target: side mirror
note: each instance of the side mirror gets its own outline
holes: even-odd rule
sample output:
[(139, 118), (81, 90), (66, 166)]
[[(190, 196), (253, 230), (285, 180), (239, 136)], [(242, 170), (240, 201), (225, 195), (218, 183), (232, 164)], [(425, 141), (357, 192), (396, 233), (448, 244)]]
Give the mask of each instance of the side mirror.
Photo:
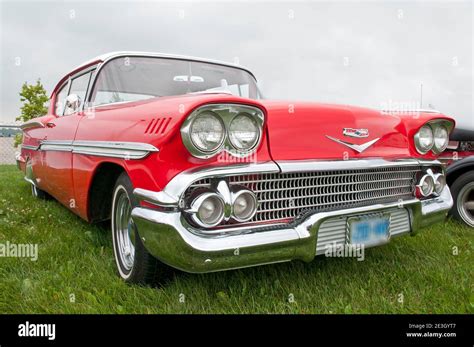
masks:
[(78, 111), (81, 104), (81, 98), (76, 94), (71, 94), (66, 97), (65, 104), (65, 112), (64, 112), (66, 115), (74, 113)]

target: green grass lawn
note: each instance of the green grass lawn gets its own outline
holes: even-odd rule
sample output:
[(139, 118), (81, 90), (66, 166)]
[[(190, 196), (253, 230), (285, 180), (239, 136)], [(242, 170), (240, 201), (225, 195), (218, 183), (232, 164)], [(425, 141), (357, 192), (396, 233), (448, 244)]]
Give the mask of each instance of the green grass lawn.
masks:
[[(165, 287), (159, 289), (125, 284), (116, 275), (109, 229), (87, 224), (55, 201), (38, 201), (31, 196), (29, 185), (22, 178), (22, 174), (13, 166), (0, 166), (0, 243), (38, 243), (39, 257), (36, 263), (27, 258), (0, 258), (0, 313), (474, 313), (474, 230), (451, 221), (424, 230), (414, 237), (406, 236), (394, 239), (386, 246), (366, 250), (365, 261), (360, 262), (353, 258), (317, 258), (311, 263), (294, 262), (233, 271), (201, 275), (193, 275), (177, 272), (174, 280)], [(452, 254), (455, 246), (459, 254)]]

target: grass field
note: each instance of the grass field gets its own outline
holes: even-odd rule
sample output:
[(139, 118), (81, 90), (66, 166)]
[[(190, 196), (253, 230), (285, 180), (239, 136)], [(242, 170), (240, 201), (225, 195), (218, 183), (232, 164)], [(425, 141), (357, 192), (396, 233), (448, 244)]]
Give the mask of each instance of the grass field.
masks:
[(317, 258), (311, 263), (294, 262), (227, 272), (199, 275), (176, 273), (175, 279), (164, 288), (155, 288), (126, 285), (116, 276), (109, 230), (87, 224), (56, 202), (35, 200), (31, 195), (29, 186), (15, 166), (0, 166), (0, 243), (38, 243), (39, 255), (37, 262), (26, 258), (0, 258), (0, 313), (474, 313), (474, 231), (453, 221), (426, 229), (414, 237), (406, 236), (395, 239), (388, 245), (367, 250), (364, 261), (360, 262), (353, 258)]

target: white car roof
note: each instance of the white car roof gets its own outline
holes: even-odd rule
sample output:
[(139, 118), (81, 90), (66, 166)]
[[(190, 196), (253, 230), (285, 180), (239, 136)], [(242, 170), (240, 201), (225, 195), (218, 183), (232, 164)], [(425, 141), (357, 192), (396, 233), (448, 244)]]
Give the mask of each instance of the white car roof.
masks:
[(127, 51), (126, 51), (118, 51), (114, 52), (111, 52), (100, 55), (81, 64), (73, 70), (77, 70), (94, 62), (99, 60), (105, 62), (112, 59), (119, 57), (139, 56), (148, 57), (154, 57), (175, 59), (188, 60), (210, 63), (232, 67), (241, 69), (245, 70), (255, 77), (252, 72), (248, 69), (240, 65), (221, 61), (204, 58), (190, 56), (170, 54), (154, 52)]

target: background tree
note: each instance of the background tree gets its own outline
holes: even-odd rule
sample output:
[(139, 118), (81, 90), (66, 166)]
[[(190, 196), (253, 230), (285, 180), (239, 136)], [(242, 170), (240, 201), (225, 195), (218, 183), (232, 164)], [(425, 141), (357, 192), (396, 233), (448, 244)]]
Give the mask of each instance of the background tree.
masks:
[[(20, 97), (20, 101), (22, 102), (21, 113), (15, 120), (25, 122), (34, 118), (42, 116), (47, 113), (47, 108), (46, 103), (48, 102), (49, 98), (46, 93), (45, 89), (41, 83), (39, 78), (36, 83), (30, 85), (25, 82), (22, 86), (21, 92), (19, 93)], [(14, 147), (17, 147), (22, 141), (22, 133), (18, 133), (15, 137)]]

